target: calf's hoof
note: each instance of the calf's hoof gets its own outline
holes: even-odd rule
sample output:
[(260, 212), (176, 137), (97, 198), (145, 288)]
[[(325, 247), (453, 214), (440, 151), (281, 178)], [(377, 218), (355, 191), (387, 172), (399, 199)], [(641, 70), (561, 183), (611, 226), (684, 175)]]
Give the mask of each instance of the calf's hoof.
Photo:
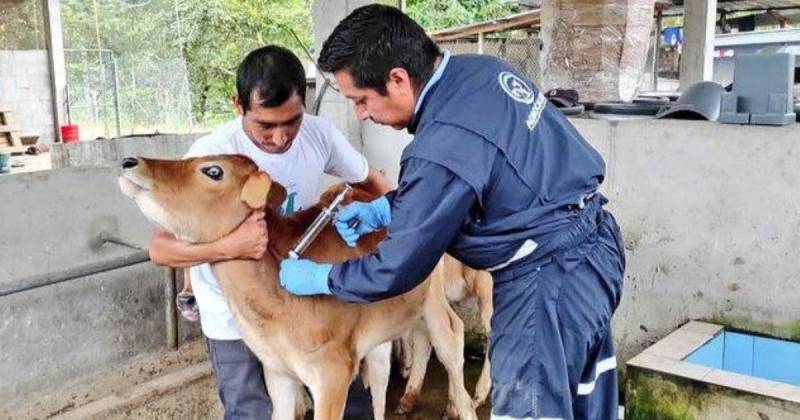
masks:
[(397, 414), (401, 414), (402, 415), (411, 413), (415, 407), (418, 395), (411, 393), (406, 393), (400, 400), (398, 406), (395, 410)]

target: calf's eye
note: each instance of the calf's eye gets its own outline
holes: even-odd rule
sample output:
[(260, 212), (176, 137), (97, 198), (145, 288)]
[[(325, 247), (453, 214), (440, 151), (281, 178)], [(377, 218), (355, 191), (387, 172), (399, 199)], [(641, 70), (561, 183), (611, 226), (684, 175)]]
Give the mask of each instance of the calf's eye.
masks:
[(222, 179), (224, 172), (220, 166), (214, 165), (212, 166), (205, 167), (201, 169), (204, 174), (213, 180), (218, 181)]

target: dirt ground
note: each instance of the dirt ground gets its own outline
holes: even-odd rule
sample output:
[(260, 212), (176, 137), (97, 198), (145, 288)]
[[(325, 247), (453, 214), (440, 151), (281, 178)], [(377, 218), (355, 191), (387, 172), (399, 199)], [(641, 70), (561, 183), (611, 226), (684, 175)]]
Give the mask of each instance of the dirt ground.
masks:
[[(439, 419), (443, 417), (448, 402), (447, 389), (448, 385), (446, 372), (434, 355), (429, 365), (425, 380), (415, 411), (407, 415), (399, 415), (394, 412), (402, 395), (405, 385), (405, 380), (399, 375), (398, 370), (393, 366), (390, 388), (387, 397), (387, 420), (422, 420)], [(477, 356), (468, 356), (465, 364), (466, 388), (470, 395), (474, 395), (474, 389), (482, 367), (483, 360)], [(477, 410), (479, 418), (483, 420), (490, 418), (490, 409), (488, 402)]]
[[(387, 395), (386, 420), (436, 420), (445, 418), (445, 412), (448, 401), (447, 390), (448, 384), (446, 371), (436, 358), (432, 356), (421, 392), (414, 411), (408, 414), (397, 414), (396, 410), (405, 387), (406, 381), (399, 373), (399, 366), (393, 363), (392, 374)], [(476, 355), (472, 357), (468, 356), (465, 364), (466, 386), (469, 395), (474, 395), (474, 388), (482, 367), (482, 355)], [(477, 410), (478, 417), (482, 420), (489, 420), (491, 410), (488, 402)], [(344, 420), (366, 420), (359, 417), (345, 416)], [(303, 420), (313, 420), (313, 413), (309, 412)]]

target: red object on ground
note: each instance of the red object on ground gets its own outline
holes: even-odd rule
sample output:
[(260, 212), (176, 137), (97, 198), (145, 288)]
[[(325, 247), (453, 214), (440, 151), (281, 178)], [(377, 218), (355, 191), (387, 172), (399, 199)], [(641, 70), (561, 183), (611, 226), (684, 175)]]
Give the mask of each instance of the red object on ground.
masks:
[(61, 136), (63, 143), (71, 143), (79, 141), (79, 126), (76, 124), (69, 124), (60, 126)]

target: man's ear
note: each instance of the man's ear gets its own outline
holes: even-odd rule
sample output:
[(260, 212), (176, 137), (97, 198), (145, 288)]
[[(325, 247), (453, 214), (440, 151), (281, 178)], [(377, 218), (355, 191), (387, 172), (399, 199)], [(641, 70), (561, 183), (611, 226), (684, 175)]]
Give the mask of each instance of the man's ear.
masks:
[(241, 100), (237, 94), (233, 94), (231, 98), (232, 103), (236, 111), (239, 115), (244, 115), (245, 111), (244, 109), (244, 105), (242, 104)]
[(264, 207), (267, 203), (267, 197), (271, 189), (272, 181), (268, 174), (262, 171), (258, 171), (250, 174), (241, 192), (241, 200), (248, 204), (252, 209), (259, 209)]
[(390, 70), (387, 79), (387, 90), (407, 94), (413, 90), (413, 81), (407, 71), (403, 68), (399, 67), (395, 67)]

